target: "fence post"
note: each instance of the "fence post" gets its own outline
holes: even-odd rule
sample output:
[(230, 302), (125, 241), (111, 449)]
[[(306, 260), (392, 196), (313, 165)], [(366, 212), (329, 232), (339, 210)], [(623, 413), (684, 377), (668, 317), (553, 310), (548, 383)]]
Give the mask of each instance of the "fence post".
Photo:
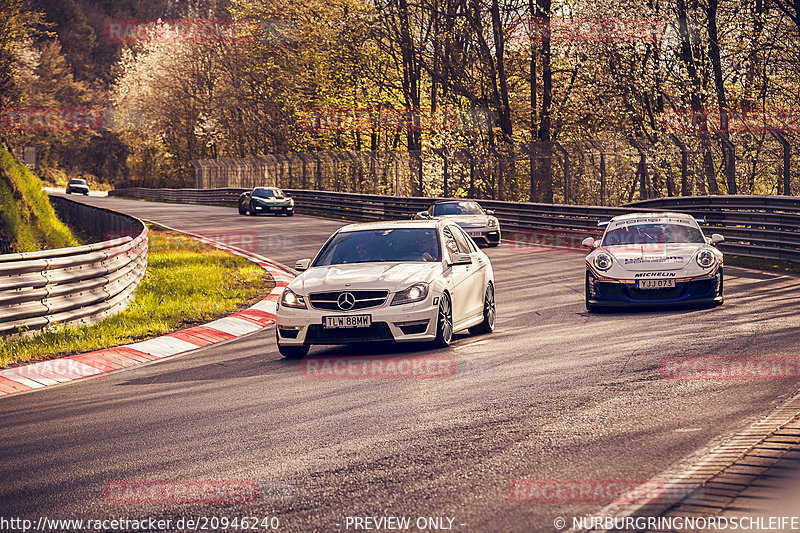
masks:
[(649, 175), (647, 169), (647, 161), (646, 152), (639, 141), (639, 140), (632, 136), (628, 136), (627, 139), (630, 144), (638, 151), (640, 158), (638, 165), (637, 173), (640, 181), (640, 199), (650, 199), (650, 190), (653, 188), (649, 186)]
[(679, 149), (681, 152), (681, 196), (689, 196), (691, 195), (688, 184), (688, 150), (685, 144), (674, 134), (670, 133), (669, 136), (673, 142)]
[[(503, 191), (503, 175), (502, 160), (501, 155), (498, 151), (495, 146), (489, 145), (489, 151), (495, 156), (497, 163), (496, 168), (497, 174), (496, 187), (497, 193), (492, 195), (499, 200), (503, 200), (504, 196)], [(493, 190), (495, 185), (493, 184)]]
[(593, 138), (588, 141), (600, 154), (600, 205), (605, 207), (606, 203), (606, 153), (604, 146), (598, 141)]
[(568, 205), (570, 201), (569, 198), (570, 181), (569, 168), (570, 163), (569, 160), (569, 155), (562, 145), (557, 141), (552, 141), (553, 144), (562, 154), (564, 162), (564, 203)]
[(781, 133), (775, 130), (768, 130), (782, 146), (783, 150), (783, 194), (788, 196), (791, 195), (790, 165), (791, 145)]
[(470, 170), (469, 193), (469, 198), (475, 198), (475, 189), (474, 185), (475, 177), (475, 166), (474, 157), (472, 153), (471, 149), (467, 149), (466, 152), (469, 160)]
[(433, 148), (433, 152), (440, 156), (443, 162), (443, 197), (448, 198), (448, 175), (449, 171), (448, 162), (448, 156), (446, 148)]
[(733, 195), (737, 194), (737, 190), (735, 166), (735, 148), (728, 137), (727, 132), (714, 134), (722, 141), (723, 156), (726, 160), (725, 168), (726, 172), (726, 178), (728, 194)]

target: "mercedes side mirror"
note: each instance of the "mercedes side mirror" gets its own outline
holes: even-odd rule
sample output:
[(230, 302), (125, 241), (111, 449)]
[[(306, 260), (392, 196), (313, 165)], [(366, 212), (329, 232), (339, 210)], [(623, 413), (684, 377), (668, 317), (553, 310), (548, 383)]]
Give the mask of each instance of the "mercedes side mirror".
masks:
[(301, 272), (299, 271), (304, 271), (308, 269), (310, 265), (311, 260), (309, 259), (301, 259), (296, 262), (295, 266), (295, 270)]
[(713, 233), (711, 237), (711, 241), (713, 245), (716, 245), (720, 243), (725, 241), (725, 239), (723, 235), (717, 233)]
[(413, 218), (413, 219), (417, 220), (426, 219), (430, 218), (430, 217), (427, 212), (428, 211), (420, 211), (422, 212), (417, 212)]
[(451, 257), (451, 261), (452, 265), (466, 265), (472, 263), (472, 259), (470, 255), (465, 253), (454, 253)]

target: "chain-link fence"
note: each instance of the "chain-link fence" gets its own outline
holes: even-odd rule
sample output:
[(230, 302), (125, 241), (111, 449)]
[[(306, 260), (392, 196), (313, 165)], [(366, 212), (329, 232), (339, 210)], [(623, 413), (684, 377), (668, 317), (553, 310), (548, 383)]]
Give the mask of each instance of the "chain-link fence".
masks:
[(398, 151), (332, 151), (276, 154), (237, 159), (194, 160), (195, 187), (199, 189), (263, 186), (401, 196), (453, 197), (593, 205), (617, 205), (628, 202), (665, 196), (687, 196), (703, 194), (800, 194), (800, 156), (794, 148), (799, 140), (777, 133), (765, 132), (759, 135), (667, 135), (654, 142), (646, 138), (604, 139), (449, 149), (433, 149), (420, 152)]

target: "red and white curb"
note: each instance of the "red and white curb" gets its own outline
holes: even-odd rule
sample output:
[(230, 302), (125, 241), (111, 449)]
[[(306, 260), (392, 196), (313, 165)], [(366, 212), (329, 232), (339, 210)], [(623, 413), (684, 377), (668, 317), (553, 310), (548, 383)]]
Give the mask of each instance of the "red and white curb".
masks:
[(180, 354), (254, 332), (274, 323), (278, 297), (294, 276), (278, 267), (235, 249), (195, 234), (181, 232), (195, 238), (203, 243), (250, 260), (269, 272), (275, 282), (275, 287), (264, 299), (247, 309), (206, 324), (171, 333), (160, 337), (107, 349), (40, 362), (0, 371), (0, 397), (28, 391), (134, 366)]

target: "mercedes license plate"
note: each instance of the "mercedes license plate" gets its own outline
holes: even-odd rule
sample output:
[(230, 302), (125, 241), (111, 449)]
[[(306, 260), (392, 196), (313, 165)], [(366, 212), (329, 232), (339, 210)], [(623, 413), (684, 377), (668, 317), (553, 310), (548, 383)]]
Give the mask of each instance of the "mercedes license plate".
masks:
[(354, 315), (352, 316), (331, 316), (323, 317), (323, 327), (327, 329), (344, 328), (362, 328), (371, 326), (371, 315)]

